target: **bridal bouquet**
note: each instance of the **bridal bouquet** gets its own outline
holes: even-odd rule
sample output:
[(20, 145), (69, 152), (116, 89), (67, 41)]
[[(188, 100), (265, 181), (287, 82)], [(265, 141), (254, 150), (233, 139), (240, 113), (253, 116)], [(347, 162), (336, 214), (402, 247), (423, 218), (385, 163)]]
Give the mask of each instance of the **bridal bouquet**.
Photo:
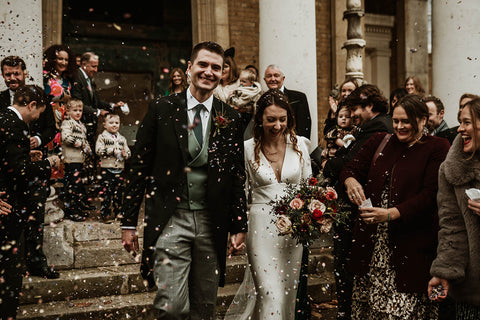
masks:
[(273, 207), (272, 212), (275, 216), (274, 222), (278, 230), (280, 235), (289, 235), (300, 243), (308, 245), (321, 236), (321, 234), (329, 232), (334, 222), (342, 224), (345, 223), (346, 218), (349, 213), (339, 210), (338, 196), (335, 190), (330, 187), (322, 187), (316, 178), (313, 177), (297, 185), (288, 184), (285, 190), (285, 195), (279, 199), (270, 203)]

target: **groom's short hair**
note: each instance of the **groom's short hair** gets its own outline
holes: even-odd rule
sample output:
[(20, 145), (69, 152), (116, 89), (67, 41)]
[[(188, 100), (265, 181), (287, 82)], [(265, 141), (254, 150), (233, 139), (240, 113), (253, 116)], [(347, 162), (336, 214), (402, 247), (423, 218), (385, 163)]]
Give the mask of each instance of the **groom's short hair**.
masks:
[(225, 60), (224, 54), (224, 50), (218, 43), (210, 41), (199, 43), (192, 49), (192, 50), (190, 58), (190, 62), (194, 62), (197, 57), (199, 51), (203, 49), (204, 49), (217, 54), (221, 56), (223, 61)]

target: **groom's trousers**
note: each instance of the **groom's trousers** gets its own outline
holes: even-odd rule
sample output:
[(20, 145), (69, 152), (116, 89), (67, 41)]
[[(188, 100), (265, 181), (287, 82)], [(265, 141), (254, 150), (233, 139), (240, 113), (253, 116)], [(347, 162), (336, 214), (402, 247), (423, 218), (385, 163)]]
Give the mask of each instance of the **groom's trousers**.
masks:
[(154, 276), (158, 291), (154, 301), (154, 306), (158, 311), (158, 319), (183, 319), (200, 320), (215, 319), (215, 309), (219, 277), (219, 272), (209, 213), (205, 210), (194, 211), (181, 209), (177, 209), (157, 240), (154, 255)]

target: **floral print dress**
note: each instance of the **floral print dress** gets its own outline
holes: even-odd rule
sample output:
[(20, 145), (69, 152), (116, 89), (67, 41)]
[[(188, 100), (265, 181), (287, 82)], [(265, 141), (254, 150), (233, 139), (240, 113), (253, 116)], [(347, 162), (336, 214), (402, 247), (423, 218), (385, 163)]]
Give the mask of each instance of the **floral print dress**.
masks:
[[(373, 236), (375, 239), (374, 249), (371, 261), (371, 265), (369, 273), (364, 276), (355, 276), (352, 300), (352, 319), (364, 320), (367, 319), (386, 319), (390, 320), (411, 319), (434, 320), (438, 319), (438, 306), (428, 299), (425, 288), (425, 294), (398, 292), (395, 283), (396, 274), (391, 263), (391, 252), (389, 244), (388, 222), (378, 223), (377, 231)], [(389, 180), (388, 176), (381, 196), (382, 202), (382, 208), (388, 208)]]

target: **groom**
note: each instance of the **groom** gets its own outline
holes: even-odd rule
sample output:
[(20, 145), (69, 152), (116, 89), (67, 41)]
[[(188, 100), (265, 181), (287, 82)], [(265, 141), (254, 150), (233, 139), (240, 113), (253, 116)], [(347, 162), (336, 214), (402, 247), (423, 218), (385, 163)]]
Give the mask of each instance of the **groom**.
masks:
[(213, 97), (213, 91), (220, 81), (224, 62), (224, 52), (221, 46), (212, 42), (202, 42), (193, 48), (187, 70), (192, 83), (185, 92), (152, 101), (137, 134), (133, 155), (130, 163), (129, 180), (123, 205), (122, 240), (126, 250), (135, 254), (138, 250), (138, 238), (135, 230), (142, 200), (146, 190), (145, 212), (144, 247), (142, 262), (142, 275), (149, 280), (150, 285), (156, 284), (158, 291), (154, 301), (158, 319), (214, 319), (218, 285), (224, 285), (227, 236), (230, 232), (230, 252), (242, 249), (247, 229), (246, 206), (244, 185), (245, 179), (243, 149), (243, 135), (239, 116), (232, 108)]

